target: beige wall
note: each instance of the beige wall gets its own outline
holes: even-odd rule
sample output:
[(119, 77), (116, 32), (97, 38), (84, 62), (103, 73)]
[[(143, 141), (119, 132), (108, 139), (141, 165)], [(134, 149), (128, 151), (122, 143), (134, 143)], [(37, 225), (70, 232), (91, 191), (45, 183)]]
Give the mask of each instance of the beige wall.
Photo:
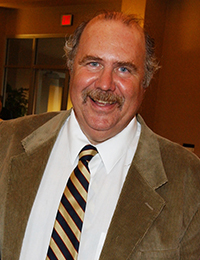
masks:
[[(69, 6), (51, 7), (35, 8), (31, 8), (19, 9), (16, 13), (11, 11), (7, 21), (6, 32), (7, 35), (24, 34), (65, 34), (72, 33), (77, 26), (81, 22), (85, 19), (89, 18), (95, 14), (98, 11), (103, 9), (116, 10), (120, 11), (121, 7), (121, 1), (108, 1), (107, 3), (101, 4), (79, 5)], [(67, 27), (62, 27), (60, 24), (61, 19), (61, 15), (65, 14), (69, 14), (73, 14), (74, 18), (73, 26)], [(15, 26), (13, 26), (13, 18), (15, 22)]]
[(5, 31), (6, 20), (7, 10), (3, 8), (0, 8), (0, 96), (2, 93), (2, 88), (1, 88), (3, 84), (3, 68), (5, 55), (6, 41), (6, 29)]
[(144, 18), (145, 14), (146, 0), (139, 0), (141, 1), (135, 0), (122, 0), (121, 11), (128, 14), (137, 14), (139, 17)]
[[(146, 4), (145, 19), (145, 25), (146, 29), (155, 40), (156, 46), (156, 50), (155, 48), (157, 58), (162, 64), (162, 55), (164, 36), (167, 5), (167, 1), (148, 0)], [(154, 128), (155, 112), (157, 98), (158, 84), (159, 77), (160, 73), (160, 69), (154, 77), (154, 78), (151, 82), (151, 84), (146, 92), (145, 96), (140, 112), (145, 119), (146, 123), (152, 128)]]
[[(175, 1), (166, 1), (167, 5), (166, 9), (162, 7), (161, 12), (163, 12), (165, 24), (163, 32), (160, 36), (155, 36), (158, 40), (158, 46), (161, 50), (160, 54), (162, 68), (156, 80), (152, 85), (150, 91), (155, 90), (154, 94), (148, 100), (148, 104), (144, 104), (144, 108), (150, 108), (150, 113), (143, 112), (146, 120), (156, 132), (172, 140), (181, 144), (186, 143), (190, 143), (195, 144), (195, 153), (200, 157), (200, 72), (200, 32), (199, 28), (200, 22), (200, 0), (177, 0)], [(151, 13), (153, 11), (157, 19), (159, 15), (155, 11), (161, 5), (161, 1), (151, 0), (147, 11), (153, 20)], [(162, 16), (159, 23), (163, 24)], [(155, 23), (159, 22), (156, 19)]]

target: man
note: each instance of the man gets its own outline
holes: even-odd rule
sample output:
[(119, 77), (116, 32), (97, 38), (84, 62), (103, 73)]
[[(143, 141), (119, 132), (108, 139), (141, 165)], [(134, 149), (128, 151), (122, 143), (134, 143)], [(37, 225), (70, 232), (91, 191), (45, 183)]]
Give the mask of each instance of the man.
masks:
[[(61, 255), (61, 259), (74, 259), (62, 256), (59, 249), (51, 246), (56, 240), (53, 236), (59, 204), (69, 176), (78, 163), (78, 152), (87, 144), (93, 145), (99, 152), (89, 161), (90, 181), (86, 209), (81, 232), (81, 239), (78, 251), (78, 259), (83, 260), (162, 259), (200, 259), (200, 174), (200, 162), (198, 158), (180, 146), (154, 134), (145, 124), (141, 117), (137, 114), (147, 87), (157, 67), (154, 56), (152, 41), (139, 25), (136, 18), (118, 13), (108, 12), (97, 16), (77, 29), (74, 36), (66, 46), (66, 51), (70, 73), (70, 94), (73, 105), (72, 111), (35, 115), (0, 124), (1, 133), (0, 160), (0, 213), (0, 247), (2, 260), (50, 259), (49, 252), (53, 255)], [(68, 246), (68, 238), (64, 242)]]

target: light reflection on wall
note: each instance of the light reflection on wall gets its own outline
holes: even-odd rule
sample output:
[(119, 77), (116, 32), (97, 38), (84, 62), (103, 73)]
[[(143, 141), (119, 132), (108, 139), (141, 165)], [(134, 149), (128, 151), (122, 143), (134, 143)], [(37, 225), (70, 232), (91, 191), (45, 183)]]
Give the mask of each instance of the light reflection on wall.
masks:
[(48, 112), (53, 111), (59, 111), (61, 107), (62, 93), (62, 87), (59, 86), (59, 80), (57, 79), (53, 80), (51, 80), (51, 85), (49, 87), (48, 105), (47, 110)]

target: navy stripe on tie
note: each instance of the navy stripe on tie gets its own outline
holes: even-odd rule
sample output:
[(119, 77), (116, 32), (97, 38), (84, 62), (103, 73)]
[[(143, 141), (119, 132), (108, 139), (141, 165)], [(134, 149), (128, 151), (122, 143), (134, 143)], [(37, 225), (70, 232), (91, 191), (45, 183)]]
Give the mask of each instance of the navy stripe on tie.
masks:
[(75, 186), (73, 184), (69, 178), (68, 184), (69, 185), (67, 185), (70, 191), (73, 195), (76, 200), (79, 204), (80, 206), (83, 210), (84, 211), (85, 211), (86, 203), (85, 201), (77, 190)]
[[(54, 229), (52, 235), (57, 244), (60, 249), (62, 253), (65, 257), (67, 260), (70, 259), (74, 260), (73, 259), (70, 253), (66, 247), (62, 240), (55, 230)], [(55, 259), (57, 259), (56, 257)]]
[(49, 246), (48, 253), (49, 254), (47, 254), (50, 259), (53, 260), (57, 260), (57, 258), (50, 247)]
[(79, 180), (81, 184), (84, 188), (87, 192), (88, 190), (88, 188), (89, 184), (87, 180), (86, 180), (84, 176), (77, 167), (76, 169), (75, 167), (74, 171), (75, 175)]
[(80, 158), (80, 159), (82, 162), (85, 161), (87, 162), (91, 160), (93, 156), (91, 155), (85, 155)]
[(81, 219), (79, 217), (76, 212), (71, 205), (64, 195), (63, 194), (61, 201), (61, 202), (67, 211), (72, 217), (75, 223), (81, 232), (82, 223)]
[(76, 237), (66, 221), (65, 220), (60, 212), (58, 212), (57, 216), (57, 220), (60, 224), (67, 235), (71, 241), (75, 241), (73, 243), (75, 249), (78, 251), (78, 243), (79, 243)]

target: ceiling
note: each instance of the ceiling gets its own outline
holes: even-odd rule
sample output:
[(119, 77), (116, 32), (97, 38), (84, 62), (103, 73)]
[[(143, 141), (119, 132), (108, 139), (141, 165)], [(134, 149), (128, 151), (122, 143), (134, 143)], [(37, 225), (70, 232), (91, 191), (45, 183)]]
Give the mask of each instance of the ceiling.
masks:
[[(91, 4), (107, 2), (109, 0), (0, 0), (0, 7), (13, 8), (28, 8), (39, 7), (56, 6), (77, 5), (82, 4)], [(116, 0), (111, 0), (114, 1)]]

